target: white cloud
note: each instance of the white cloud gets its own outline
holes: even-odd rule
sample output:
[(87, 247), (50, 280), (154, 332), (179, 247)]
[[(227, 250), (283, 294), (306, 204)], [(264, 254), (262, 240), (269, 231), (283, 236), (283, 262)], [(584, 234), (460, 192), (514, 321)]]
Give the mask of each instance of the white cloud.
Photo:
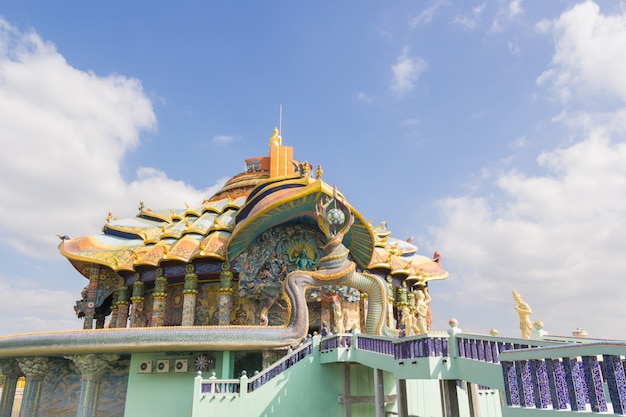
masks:
[(402, 95), (412, 90), (417, 82), (420, 75), (427, 69), (427, 63), (422, 59), (409, 56), (409, 51), (408, 47), (404, 47), (401, 54), (398, 58), (396, 64), (392, 65), (393, 81), (391, 86), (391, 90), (398, 95)]
[(503, 26), (518, 19), (524, 12), (522, 4), (522, 0), (511, 0), (506, 6), (501, 8), (496, 14), (495, 18), (490, 29), (490, 32), (495, 33), (499, 33), (503, 31), (505, 27)]
[(57, 232), (72, 236), (83, 234), (85, 230), (99, 230), (108, 211), (120, 216), (136, 214), (128, 204), (129, 198), (142, 199), (151, 204), (156, 200), (182, 206), (183, 201), (168, 201), (173, 198), (199, 202), (208, 195), (208, 190), (196, 190), (182, 182), (169, 179), (166, 175), (150, 168), (140, 168), (136, 181), (127, 183), (120, 174), (120, 162), (127, 152), (138, 145), (141, 131), (156, 129), (156, 120), (150, 100), (146, 97), (138, 80), (118, 75), (101, 76), (73, 68), (53, 46), (34, 33), (23, 33), (0, 19), (0, 145), (4, 151), (0, 153), (0, 243), (31, 256), (56, 257)]
[(359, 92), (356, 96), (357, 100), (365, 103), (370, 104), (374, 102), (375, 101), (375, 97), (364, 92)]
[(214, 143), (223, 144), (227, 144), (233, 142), (235, 138), (233, 135), (216, 135), (218, 136), (214, 136), (212, 140), (213, 140)]
[(604, 15), (597, 4), (591, 1), (586, 1), (575, 6), (553, 21), (544, 21), (537, 25), (539, 30), (551, 33), (555, 38), (556, 49), (550, 67), (536, 80), (540, 85), (549, 84), (557, 96), (566, 103), (572, 100), (585, 101), (588, 105), (591, 100), (601, 99), (603, 103), (610, 98), (626, 101), (626, 79), (623, 75), (626, 71), (626, 12), (618, 15)]
[(409, 24), (411, 28), (416, 28), (417, 26), (429, 24), (432, 20), (440, 8), (448, 3), (446, 0), (436, 0), (432, 4), (410, 20)]
[[(442, 228), (431, 230), (449, 269), (455, 271), (451, 279), (456, 280), (456, 301), (477, 312), (486, 304), (504, 299), (508, 301), (511, 289), (517, 289), (535, 309), (534, 319), (542, 320), (552, 333), (567, 334), (578, 326), (594, 330), (595, 336), (616, 337), (613, 333), (626, 311), (626, 306), (621, 300), (621, 289), (626, 262), (622, 249), (626, 246), (626, 196), (623, 192), (626, 186), (626, 144), (614, 145), (602, 134), (592, 134), (589, 138), (571, 146), (541, 154), (537, 161), (549, 172), (541, 176), (530, 176), (512, 170), (497, 178), (496, 186), (509, 197), (500, 202), (484, 197), (461, 197), (444, 199), (440, 203), (444, 224)], [(508, 322), (515, 317), (512, 308)], [(492, 325), (484, 323), (485, 331)]]
[(21, 280), (0, 275), (0, 317), (2, 317), (2, 334), (42, 331), (60, 330), (74, 328), (80, 328), (81, 322), (77, 319), (72, 307), (80, 294), (73, 294), (68, 291), (47, 289), (40, 286), (31, 286)]
[(470, 13), (463, 15), (456, 16), (453, 20), (453, 23), (462, 27), (467, 30), (473, 30), (476, 26), (481, 17), (482, 13), (487, 5), (484, 3), (471, 9)]
[(528, 142), (525, 136), (520, 136), (512, 142), (510, 146), (513, 148), (522, 148), (526, 146)]
[(510, 16), (516, 16), (522, 13), (523, 12), (522, 5), (522, 0), (512, 0), (509, 4), (509, 12)]
[[(558, 19), (540, 24), (541, 28), (554, 35), (555, 51), (551, 66), (540, 76), (539, 83), (551, 87), (567, 107), (552, 121), (564, 125), (566, 132), (563, 147), (545, 151), (537, 156), (538, 175), (512, 170), (496, 175), (491, 195), (451, 197), (440, 201), (442, 220), (440, 227), (432, 230), (436, 246), (443, 253), (445, 265), (451, 272), (450, 292), (445, 295), (453, 307), (471, 316), (484, 315), (473, 319), (481, 323), (480, 331), (486, 331), (491, 327), (509, 327), (506, 333), (520, 334), (512, 324), (517, 318), (512, 306), (511, 289), (517, 289), (534, 310), (533, 319), (543, 321), (550, 333), (567, 335), (577, 327), (586, 328), (592, 336), (620, 338), (621, 320), (626, 314), (626, 306), (620, 298), (626, 262), (623, 251), (626, 246), (626, 152), (626, 79), (626, 15), (602, 15), (596, 3), (588, 1), (567, 10)], [(495, 306), (508, 307), (509, 315), (503, 318), (490, 315)], [(525, 144), (527, 138), (522, 137), (513, 144)]]

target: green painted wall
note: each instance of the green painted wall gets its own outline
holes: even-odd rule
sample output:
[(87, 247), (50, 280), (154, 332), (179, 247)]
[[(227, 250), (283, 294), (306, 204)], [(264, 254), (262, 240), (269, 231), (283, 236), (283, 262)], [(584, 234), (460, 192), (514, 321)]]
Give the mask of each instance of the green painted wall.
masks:
[[(193, 357), (167, 355), (163, 353), (132, 354), (128, 382), (128, 388), (126, 398), (125, 417), (131, 417), (148, 416), (153, 417), (186, 416), (190, 415), (192, 399), (194, 377), (193, 366)], [(145, 361), (152, 361), (155, 366), (157, 361), (165, 359), (170, 360), (170, 371), (166, 373), (157, 373), (155, 369), (150, 373), (139, 373), (139, 365)], [(189, 372), (183, 373), (174, 372), (174, 359), (189, 359)]]

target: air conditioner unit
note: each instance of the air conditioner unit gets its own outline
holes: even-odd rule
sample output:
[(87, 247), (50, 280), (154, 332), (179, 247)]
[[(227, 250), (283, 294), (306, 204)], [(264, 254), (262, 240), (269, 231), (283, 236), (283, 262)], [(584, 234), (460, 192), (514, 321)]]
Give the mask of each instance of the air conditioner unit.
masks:
[(170, 369), (170, 361), (168, 360), (157, 360), (156, 363), (156, 372), (159, 373), (168, 373)]
[(174, 367), (175, 372), (182, 372), (180, 373), (188, 372), (188, 359), (176, 359), (174, 362)]
[(151, 373), (152, 371), (153, 364), (152, 361), (141, 361), (138, 368), (138, 373)]

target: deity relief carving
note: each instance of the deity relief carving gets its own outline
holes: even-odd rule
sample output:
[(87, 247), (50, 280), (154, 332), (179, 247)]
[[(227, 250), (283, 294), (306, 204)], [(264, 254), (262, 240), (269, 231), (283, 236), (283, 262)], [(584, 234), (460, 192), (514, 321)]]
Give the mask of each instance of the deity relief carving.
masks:
[(312, 225), (294, 224), (288, 224), (275, 227), (262, 233), (238, 258), (239, 280), (238, 297), (242, 298), (255, 299), (258, 303), (259, 309), (255, 320), (258, 325), (278, 325), (283, 323), (275, 323), (270, 320), (270, 310), (279, 312), (286, 309), (282, 300), (282, 285), (287, 275), (294, 270), (311, 270), (315, 269), (325, 241), (320, 231)]

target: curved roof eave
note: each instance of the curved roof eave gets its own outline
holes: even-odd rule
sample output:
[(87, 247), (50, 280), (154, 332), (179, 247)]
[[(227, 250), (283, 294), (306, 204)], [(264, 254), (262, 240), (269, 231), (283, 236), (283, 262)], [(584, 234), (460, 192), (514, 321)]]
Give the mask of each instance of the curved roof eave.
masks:
[[(287, 222), (295, 218), (308, 217), (316, 221), (315, 207), (323, 197), (333, 197), (333, 188), (320, 179), (312, 181), (306, 178), (302, 180), (289, 181), (290, 185), (296, 185), (299, 181), (301, 186), (292, 188), (284, 188), (285, 183), (278, 182), (267, 187), (262, 198), (254, 198), (249, 202), (254, 206), (241, 208), (247, 209), (248, 215), (236, 224), (231, 238), (228, 245), (228, 259), (233, 260), (253, 241), (264, 231), (270, 228)], [(375, 238), (372, 229), (362, 215), (347, 203), (356, 220), (350, 230), (344, 238), (344, 243), (350, 250), (355, 260), (364, 269), (370, 262), (374, 247)]]

